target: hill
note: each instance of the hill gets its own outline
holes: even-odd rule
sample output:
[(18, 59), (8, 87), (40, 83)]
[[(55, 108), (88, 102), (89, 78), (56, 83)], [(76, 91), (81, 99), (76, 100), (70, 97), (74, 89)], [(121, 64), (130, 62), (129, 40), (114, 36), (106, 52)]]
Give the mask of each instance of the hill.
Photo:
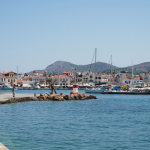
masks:
[[(110, 68), (110, 64), (105, 63), (101, 62), (97, 62), (96, 65), (96, 69), (95, 68), (95, 64), (81, 65), (77, 65), (69, 62), (63, 61), (57, 61), (52, 64), (46, 67), (45, 69), (41, 70), (36, 70), (40, 73), (44, 73), (44, 70), (46, 70), (48, 74), (51, 73), (59, 74), (63, 72), (72, 72), (76, 70), (78, 72), (90, 71), (95, 72), (95, 69), (97, 73), (98, 72), (108, 71)], [(134, 74), (135, 73), (143, 71), (146, 72), (150, 72), (150, 62), (143, 62), (145, 63), (138, 64), (133, 66), (134, 70)], [(128, 67), (121, 68), (114, 66), (112, 66), (112, 70), (115, 71), (125, 70), (126, 71), (132, 71), (132, 66), (128, 66)], [(31, 74), (34, 72), (32, 71), (27, 74)]]
[[(109, 64), (101, 62), (97, 62), (96, 65), (96, 69), (95, 68), (95, 64), (81, 65), (77, 65), (69, 62), (61, 61), (57, 61), (52, 64), (48, 66), (44, 69), (42, 70), (36, 70), (40, 73), (41, 73), (45, 72), (43, 71), (46, 70), (48, 74), (51, 73), (56, 73), (57, 75), (58, 71), (60, 73), (64, 72), (68, 72), (75, 71), (75, 68), (77, 72), (89, 71), (89, 70), (93, 72), (95, 72), (95, 69), (96, 71), (96, 72), (100, 72), (109, 70), (110, 66)], [(112, 67), (113, 69), (117, 69), (119, 67), (113, 66)], [(30, 72), (28, 73), (31, 74), (34, 72), (32, 71)]]
[[(150, 62), (145, 62), (135, 65), (133, 65), (133, 72), (136, 73), (143, 71), (144, 72), (150, 72)], [(119, 68), (115, 70), (117, 71), (119, 70), (132, 71), (132, 66), (127, 66), (129, 67)]]

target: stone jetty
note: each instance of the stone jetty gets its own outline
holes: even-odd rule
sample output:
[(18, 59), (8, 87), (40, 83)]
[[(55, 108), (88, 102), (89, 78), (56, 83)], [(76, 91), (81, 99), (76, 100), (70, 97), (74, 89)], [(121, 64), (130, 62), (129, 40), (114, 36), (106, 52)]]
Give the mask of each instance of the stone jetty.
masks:
[(87, 95), (86, 93), (82, 94), (78, 93), (74, 94), (70, 94), (64, 95), (63, 93), (59, 94), (39, 94), (35, 96), (34, 94), (16, 94), (15, 98), (12, 97), (12, 93), (6, 93), (4, 94), (0, 94), (0, 104), (7, 104), (20, 102), (33, 101), (57, 101), (74, 100), (84, 100), (93, 99), (97, 99), (97, 97), (92, 95)]
[(73, 100), (84, 100), (93, 99), (97, 99), (97, 97), (92, 95), (87, 95), (86, 93), (82, 94), (78, 93), (76, 94), (72, 94), (64, 95), (62, 92), (61, 94), (57, 94), (43, 95), (38, 96), (37, 99), (42, 100), (47, 100), (58, 101)]

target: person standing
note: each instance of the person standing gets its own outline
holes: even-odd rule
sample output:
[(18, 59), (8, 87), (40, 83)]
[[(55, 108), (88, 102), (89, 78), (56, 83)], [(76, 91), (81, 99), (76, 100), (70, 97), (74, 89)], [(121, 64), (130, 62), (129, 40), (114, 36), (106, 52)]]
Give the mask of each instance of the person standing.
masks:
[(15, 85), (14, 83), (12, 91), (13, 93), (13, 97), (15, 97)]

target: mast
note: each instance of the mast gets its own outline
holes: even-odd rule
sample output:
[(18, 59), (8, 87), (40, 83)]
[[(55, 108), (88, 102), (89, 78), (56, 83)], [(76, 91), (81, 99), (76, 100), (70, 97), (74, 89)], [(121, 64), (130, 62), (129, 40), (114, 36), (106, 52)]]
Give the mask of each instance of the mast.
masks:
[(133, 86), (133, 59), (132, 62), (132, 80), (130, 81), (132, 81), (131, 85)]
[(96, 84), (96, 58), (97, 52), (97, 48), (95, 48), (95, 86)]
[(112, 56), (111, 54), (111, 58), (110, 67), (110, 77), (112, 83)]
[(18, 65), (17, 67), (17, 82), (18, 80)]

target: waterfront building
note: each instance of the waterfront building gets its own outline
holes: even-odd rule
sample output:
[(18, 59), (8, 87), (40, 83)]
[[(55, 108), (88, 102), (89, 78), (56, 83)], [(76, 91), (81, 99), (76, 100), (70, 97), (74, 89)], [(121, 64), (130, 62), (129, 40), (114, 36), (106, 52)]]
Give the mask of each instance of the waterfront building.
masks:
[(23, 79), (24, 78), (24, 74), (17, 74), (17, 81), (19, 81)]
[(46, 77), (45, 76), (37, 75), (39, 76), (34, 76), (32, 77), (32, 81), (36, 82), (34, 83), (42, 84), (46, 84)]
[(1, 74), (0, 75), (0, 85), (4, 85), (2, 84), (6, 83), (6, 79), (5, 75)]
[(131, 79), (127, 78), (123, 79), (122, 82), (123, 85), (130, 85), (130, 86), (134, 85), (138, 85), (143, 83), (143, 80), (139, 77), (138, 77)]
[(139, 75), (144, 82), (147, 83), (150, 81), (150, 78), (149, 73), (140, 73)]
[(9, 85), (14, 85), (15, 84), (16, 86), (17, 82), (17, 73), (10, 71), (11, 72), (7, 72), (3, 74), (6, 78), (6, 83), (11, 84)]
[(70, 85), (70, 77), (66, 75), (56, 75), (50, 78), (52, 78), (52, 84), (57, 85), (59, 85), (65, 87), (69, 85)]
[(95, 77), (94, 81), (95, 79), (95, 84), (100, 85), (100, 84), (104, 84), (108, 83), (108, 77), (104, 75), (97, 75), (93, 76)]

